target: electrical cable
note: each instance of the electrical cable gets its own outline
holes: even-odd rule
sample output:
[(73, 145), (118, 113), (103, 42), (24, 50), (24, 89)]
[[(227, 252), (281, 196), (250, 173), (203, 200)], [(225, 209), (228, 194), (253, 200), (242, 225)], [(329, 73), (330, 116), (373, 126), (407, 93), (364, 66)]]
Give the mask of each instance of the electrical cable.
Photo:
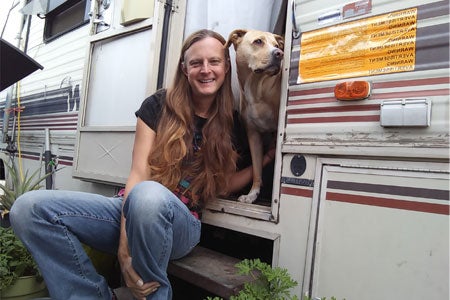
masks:
[(21, 150), (20, 141), (21, 125), (20, 121), (21, 117), (21, 110), (20, 89), (20, 81), (18, 81), (16, 86), (17, 88), (16, 90), (17, 98), (17, 139), (18, 157), (19, 171), (20, 177), (22, 181), (24, 180), (23, 173), (22, 161)]

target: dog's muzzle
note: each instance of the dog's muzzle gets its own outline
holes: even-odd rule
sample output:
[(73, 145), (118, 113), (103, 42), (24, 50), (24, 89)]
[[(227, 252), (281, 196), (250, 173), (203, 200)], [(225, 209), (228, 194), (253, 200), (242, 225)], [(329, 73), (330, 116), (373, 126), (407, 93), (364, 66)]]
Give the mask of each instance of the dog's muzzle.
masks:
[(258, 74), (261, 73), (265, 73), (271, 76), (278, 74), (281, 68), (281, 63), (283, 59), (284, 55), (284, 53), (281, 49), (277, 48), (276, 48), (272, 51), (271, 55), (271, 59), (268, 65), (264, 68), (259, 68), (254, 70), (253, 72)]

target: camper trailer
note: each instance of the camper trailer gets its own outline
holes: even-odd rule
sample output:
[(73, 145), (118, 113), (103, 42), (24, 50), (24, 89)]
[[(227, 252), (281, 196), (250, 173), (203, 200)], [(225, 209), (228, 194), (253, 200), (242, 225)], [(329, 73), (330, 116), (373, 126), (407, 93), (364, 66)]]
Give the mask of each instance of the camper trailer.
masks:
[(202, 246), (238, 258), (258, 258), (275, 266), (284, 267), (298, 284), (292, 291), (298, 297), (377, 300), (382, 299), (449, 299), (449, 99), (450, 89), (449, 60), (449, 0), (388, 1), (382, 0), (339, 1), (267, 0), (226, 1), (216, 0), (56, 0), (42, 1), (13, 1), (2, 38), (15, 45), (44, 67), (0, 92), (0, 100), (3, 106), (2, 157), (5, 163), (23, 164), (24, 170), (59, 168), (45, 188), (80, 190), (113, 195), (123, 186), (130, 168), (135, 122), (134, 113), (146, 97), (169, 82), (174, 71), (183, 37), (200, 28), (214, 29), (226, 37), (236, 28), (250, 28), (277, 33), (285, 37), (284, 62), (275, 160), (266, 195), (252, 204), (240, 202), (233, 198), (212, 199), (204, 211)]

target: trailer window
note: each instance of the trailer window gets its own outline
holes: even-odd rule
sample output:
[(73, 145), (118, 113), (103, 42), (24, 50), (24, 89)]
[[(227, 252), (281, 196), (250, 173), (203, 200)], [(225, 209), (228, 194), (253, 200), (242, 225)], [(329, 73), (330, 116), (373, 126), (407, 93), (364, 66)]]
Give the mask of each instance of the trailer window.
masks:
[(65, 2), (51, 11), (45, 15), (44, 41), (48, 42), (85, 24), (89, 23), (89, 12), (91, 4), (91, 0), (70, 0)]

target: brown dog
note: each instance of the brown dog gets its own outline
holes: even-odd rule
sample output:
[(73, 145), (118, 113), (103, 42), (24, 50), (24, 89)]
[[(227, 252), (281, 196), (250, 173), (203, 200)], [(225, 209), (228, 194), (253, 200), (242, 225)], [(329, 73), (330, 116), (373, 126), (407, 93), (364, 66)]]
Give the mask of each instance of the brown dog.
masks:
[(254, 30), (237, 29), (230, 34), (226, 45), (228, 48), (232, 43), (236, 51), (236, 59), (237, 73), (240, 89), (240, 113), (246, 126), (251, 154), (253, 167), (253, 183), (249, 194), (240, 196), (238, 200), (242, 202), (253, 203), (258, 197), (262, 183), (263, 145), (261, 134), (267, 132), (276, 132), (278, 124), (278, 118), (280, 98), (281, 82), (281, 74), (282, 62), (284, 54), (284, 41), (283, 37), (272, 33)]

